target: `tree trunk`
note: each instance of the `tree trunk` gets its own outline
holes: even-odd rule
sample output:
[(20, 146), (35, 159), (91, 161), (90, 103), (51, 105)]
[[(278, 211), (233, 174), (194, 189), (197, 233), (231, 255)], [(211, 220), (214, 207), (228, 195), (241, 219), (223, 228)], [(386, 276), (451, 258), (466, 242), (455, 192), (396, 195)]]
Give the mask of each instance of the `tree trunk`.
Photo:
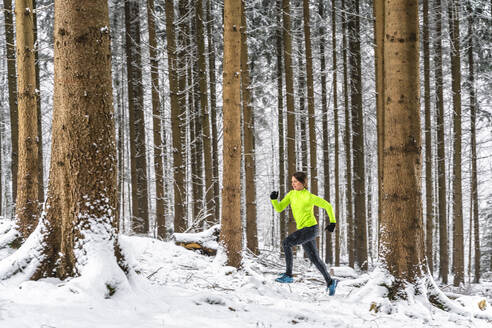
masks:
[(306, 110), (306, 102), (305, 95), (306, 85), (303, 59), (304, 55), (304, 49), (302, 43), (302, 37), (297, 37), (298, 53), (298, 90), (299, 106), (297, 119), (298, 129), (298, 134), (301, 137), (297, 139), (298, 146), (300, 150), (299, 154), (300, 156), (300, 170), (308, 174), (308, 141), (306, 121), (308, 120), (308, 116)]
[(352, 153), (351, 146), (352, 142), (351, 135), (350, 118), (348, 90), (348, 74), (347, 51), (347, 17), (345, 0), (342, 0), (342, 9), (343, 13), (342, 18), (342, 26), (343, 42), (342, 46), (343, 68), (343, 86), (345, 115), (345, 137), (344, 137), (346, 161), (346, 206), (347, 228), (347, 244), (349, 263), (349, 267), (354, 267), (354, 237), (353, 216), (352, 193), (352, 159), (351, 157)]
[[(321, 81), (321, 105), (323, 116), (322, 120), (323, 124), (323, 148), (324, 186), (324, 198), (330, 202), (330, 179), (329, 156), (329, 149), (328, 116), (327, 100), (326, 79), (325, 43), (325, 37), (324, 39), (325, 30), (322, 24), (320, 27), (320, 59)], [(325, 253), (325, 263), (333, 263), (333, 251), (331, 235), (330, 231), (325, 231), (325, 238), (326, 242)], [(319, 1), (318, 6), (319, 14), (323, 22), (326, 18), (323, 1)], [(336, 116), (336, 98), (334, 100), (334, 113)], [(335, 80), (333, 85), (336, 89), (336, 74), (334, 70), (334, 76)], [(334, 97), (336, 97), (336, 91), (334, 89)], [(325, 223), (329, 221), (326, 218)], [(320, 227), (324, 225), (320, 223)], [(335, 193), (338, 193), (337, 189)], [(334, 55), (336, 56), (335, 50)]]
[(250, 77), (248, 61), (247, 30), (247, 26), (246, 15), (244, 5), (244, 1), (241, 1), (241, 83), (243, 111), (244, 151), (246, 182), (246, 226), (247, 248), (255, 254), (259, 254), (258, 244), (256, 214), (256, 189), (255, 176), (256, 172), (255, 151), (255, 133), (254, 112), (252, 104), (252, 98), (250, 88)]
[(223, 141), (223, 159), (226, 164), (223, 168), (222, 215), (220, 239), (223, 243), (228, 257), (228, 265), (239, 268), (242, 258), (242, 234), (240, 204), (241, 189), (240, 182), (241, 152), (241, 132), (240, 123), (241, 101), (241, 76), (240, 72), (241, 66), (241, 35), (240, 31), (241, 21), (241, 0), (224, 0), (224, 44), (223, 75), (223, 126), (224, 130)]
[[(288, 175), (292, 175), (296, 170), (295, 130), (295, 119), (294, 96), (292, 60), (292, 50), (291, 24), (290, 15), (290, 0), (282, 0), (283, 29), (284, 53), (284, 64), (285, 72), (286, 94), (287, 116), (287, 156), (288, 168), (287, 166)], [(288, 231), (290, 234), (296, 230), (295, 222), (292, 215), (292, 211), (289, 212)]]
[(333, 54), (332, 52), (333, 90), (333, 97), (334, 119), (335, 147), (335, 216), (338, 222), (335, 232), (335, 266), (340, 266), (340, 218), (339, 213), (340, 199), (339, 162), (339, 138), (338, 103), (337, 80), (337, 55), (336, 48), (337, 50), (336, 37), (336, 4), (335, 0), (332, 0), (332, 48)]
[[(170, 81), (171, 105), (171, 115), (173, 146), (174, 194), (174, 232), (184, 232), (186, 228), (186, 209), (185, 204), (186, 196), (185, 173), (185, 163), (183, 143), (185, 142), (184, 119), (186, 102), (185, 87), (186, 89), (185, 56), (184, 47), (177, 48), (174, 27), (174, 1), (166, 0), (166, 32), (168, 51), (168, 62)], [(179, 3), (180, 16), (182, 10), (186, 12), (185, 8), (186, 2), (182, 0)], [(181, 28), (184, 23), (180, 22), (180, 41), (182, 33)]]
[(36, 4), (36, 0), (33, 0), (33, 25), (34, 43), (35, 65), (36, 83), (37, 89), (36, 93), (37, 97), (37, 107), (36, 105), (37, 113), (37, 124), (38, 164), (38, 198), (39, 208), (41, 211), (44, 201), (44, 187), (43, 154), (43, 144), (42, 121), (41, 101), (40, 92), (40, 85), (39, 54), (38, 48), (39, 46), (38, 42), (37, 23)]
[(351, 106), (353, 133), (353, 144), (354, 186), (354, 217), (355, 221), (354, 228), (354, 233), (357, 238), (354, 238), (355, 244), (355, 262), (360, 266), (362, 270), (367, 270), (367, 242), (366, 219), (365, 178), (364, 133), (362, 103), (361, 59), (360, 43), (359, 0), (350, 0), (349, 13), (352, 15), (348, 21), (350, 60), (350, 74)]
[(372, 168), (372, 160), (373, 156), (371, 152), (369, 152), (368, 155), (367, 181), (367, 189), (366, 193), (367, 195), (367, 233), (368, 243), (367, 241), (368, 247), (368, 258), (372, 263), (374, 258), (373, 247), (373, 242), (374, 238), (373, 227), (374, 229), (372, 210), (373, 195), (372, 190), (373, 177)]
[[(3, 189), (6, 184), (3, 179), (4, 175), (4, 173), (2, 165), (0, 165), (0, 216), (6, 217), (5, 216), (3, 212), (5, 208), (4, 206), (3, 208), (4, 193), (4, 189)], [(3, 152), (4, 148), (3, 149), (4, 133), (4, 125), (0, 126), (0, 163), (3, 163), (4, 156)], [(0, 110), (0, 122), (4, 122), (4, 117), (3, 110)], [(1, 99), (4, 100), (4, 98)], [(3, 69), (3, 64), (2, 67)]]
[[(115, 272), (116, 261), (120, 256), (115, 227), (118, 221), (116, 191), (116, 163), (115, 136), (112, 103), (109, 24), (107, 2), (101, 1), (82, 4), (78, 1), (55, 1), (54, 56), (55, 81), (52, 150), (49, 186), (45, 212), (36, 231), (43, 234), (44, 255), (38, 269), (32, 278), (51, 277), (55, 276), (62, 279), (87, 273), (84, 268), (103, 265), (100, 273)], [(101, 285), (105, 289), (119, 283), (118, 278), (127, 279), (123, 275), (103, 274), (108, 280)], [(110, 255), (101, 258), (101, 253)]]
[(153, 126), (154, 156), (155, 181), (156, 195), (156, 220), (157, 236), (160, 238), (165, 238), (166, 234), (165, 216), (164, 209), (164, 193), (163, 170), (162, 152), (163, 148), (161, 132), (161, 108), (159, 94), (159, 65), (157, 57), (157, 47), (154, 12), (154, 0), (147, 0), (147, 17), (149, 36), (149, 51), (151, 70), (152, 92)]
[(140, 46), (141, 48), (140, 35), (139, 0), (126, 0), (125, 5), (126, 47), (127, 70), (128, 80), (128, 105), (129, 115), (130, 137), (131, 167), (132, 199), (132, 229), (134, 233), (148, 233), (149, 229), (148, 201), (146, 143), (143, 98), (142, 73)]
[(14, 36), (13, 16), (12, 5), (12, 0), (4, 0), (4, 20), (5, 34), (6, 50), (7, 64), (8, 86), (10, 117), (11, 150), (11, 163), (12, 185), (12, 199), (15, 201), (17, 197), (17, 186), (18, 164), (18, 142), (19, 138), (18, 117), (17, 88), (17, 81), (16, 62)]
[(420, 128), (419, 85), (418, 0), (385, 0), (384, 83), (384, 94), (385, 126), (383, 193), (382, 204), (380, 253), (385, 267), (396, 279), (390, 290), (389, 299), (400, 297), (405, 291), (405, 282), (416, 284), (423, 273), (420, 266), (425, 265), (422, 216), (421, 209), (421, 160), (420, 149), (421, 145)]
[(444, 111), (443, 88), (442, 48), (442, 20), (441, 22), (442, 13), (441, 0), (434, 0), (433, 10), (435, 19), (435, 31), (433, 48), (435, 52), (434, 65), (436, 104), (437, 145), (437, 149), (438, 189), (438, 197), (439, 209), (438, 213), (439, 217), (438, 221), (439, 225), (439, 274), (443, 284), (448, 284), (448, 278), (449, 266), (447, 213), (446, 194), (446, 174), (445, 151), (444, 128)]
[(118, 217), (122, 218), (119, 223), (118, 232), (125, 233), (125, 218), (124, 210), (125, 206), (124, 179), (125, 174), (124, 155), (125, 151), (124, 132), (126, 128), (124, 115), (125, 111), (123, 102), (124, 94), (122, 83), (123, 77), (123, 59), (119, 57), (122, 53), (121, 40), (122, 37), (120, 31), (123, 27), (121, 26), (122, 22), (122, 7), (118, 4), (118, 0), (114, 0), (110, 3), (110, 11), (112, 7), (110, 24), (111, 30), (112, 71), (116, 98), (115, 101), (115, 130), (117, 126), (117, 144), (118, 168), (117, 181)]
[(452, 81), (453, 103), (453, 176), (453, 258), (454, 286), (459, 286), (460, 283), (464, 283), (464, 250), (463, 227), (462, 198), (461, 145), (462, 132), (461, 125), (461, 78), (460, 55), (459, 26), (459, 3), (456, 1), (451, 1), (448, 8), (451, 35), (451, 67)]
[(210, 116), (208, 102), (207, 77), (204, 36), (203, 17), (203, 11), (202, 0), (196, 0), (196, 34), (198, 57), (198, 63), (199, 73), (198, 73), (200, 92), (200, 102), (202, 118), (203, 140), (203, 146), (205, 177), (205, 203), (203, 207), (205, 216), (210, 216), (212, 217), (206, 220), (212, 225), (216, 220), (216, 215), (214, 212), (215, 208), (213, 203), (214, 199), (213, 184), (213, 175), (212, 154), (211, 145), (210, 122)]
[[(377, 139), (378, 149), (377, 153), (378, 171), (378, 215), (377, 217), (378, 221), (377, 230), (379, 231), (379, 223), (381, 219), (382, 207), (382, 190), (383, 166), (384, 133), (384, 72), (384, 26), (385, 22), (384, 11), (385, 0), (376, 0), (373, 2), (375, 19), (374, 28), (374, 36), (376, 48), (375, 50), (376, 96), (377, 128)], [(378, 234), (378, 241), (379, 239), (379, 233)]]
[(423, 50), (424, 72), (424, 78), (425, 130), (425, 166), (426, 170), (425, 177), (426, 199), (426, 252), (427, 262), (430, 272), (433, 273), (433, 260), (432, 256), (433, 244), (433, 222), (434, 218), (433, 211), (433, 186), (432, 163), (432, 141), (431, 114), (430, 91), (430, 76), (429, 41), (428, 5), (428, 1), (423, 1)]
[(34, 48), (33, 19), (33, 9), (32, 0), (16, 0), (15, 10), (16, 22), (17, 71), (18, 79), (18, 98), (19, 146), (16, 212), (18, 229), (21, 234), (21, 239), (25, 240), (34, 230), (37, 224), (39, 212), (38, 198), (39, 194), (38, 187), (39, 170), (37, 137), (38, 133), (37, 87), (36, 80)]
[[(309, 130), (310, 165), (310, 180), (311, 178), (310, 192), (316, 195), (318, 194), (318, 181), (317, 158), (316, 136), (315, 123), (315, 110), (314, 97), (313, 74), (313, 59), (311, 43), (310, 21), (309, 0), (303, 0), (304, 28), (305, 51), (306, 57), (307, 100), (308, 104)], [(315, 214), (317, 214), (317, 209), (315, 209)]]
[[(276, 31), (276, 46), (277, 68), (277, 77), (278, 107), (278, 134), (279, 142), (278, 140), (279, 148), (279, 193), (281, 197), (286, 194), (285, 158), (284, 123), (285, 116), (284, 113), (283, 85), (282, 74), (282, 6), (282, 0), (277, 0), (277, 8), (278, 12), (277, 21), (278, 25)], [(280, 252), (283, 253), (282, 243), (287, 233), (287, 216), (285, 211), (279, 214), (280, 236)]]
[(473, 24), (474, 14), (471, 8), (470, 1), (467, 2), (468, 26), (468, 50), (467, 48), (469, 73), (468, 76), (468, 82), (470, 102), (470, 114), (471, 136), (471, 163), (472, 167), (471, 174), (471, 194), (473, 214), (474, 256), (474, 283), (479, 283), (480, 279), (480, 262), (481, 258), (479, 226), (479, 214), (477, 166), (476, 118), (477, 110), (477, 103), (475, 87), (474, 62), (473, 51), (474, 36), (473, 31)]
[(216, 100), (215, 51), (214, 41), (212, 35), (212, 28), (213, 22), (211, 14), (212, 6), (211, 0), (207, 0), (207, 29), (208, 51), (210, 94), (210, 111), (212, 130), (212, 153), (213, 175), (214, 212), (213, 223), (218, 225), (220, 216), (220, 201), (219, 178), (218, 148), (217, 125)]
[[(189, 77), (189, 89), (191, 99), (189, 109), (193, 108), (190, 121), (192, 128), (192, 135), (191, 142), (194, 147), (192, 147), (192, 162), (195, 165), (191, 165), (192, 170), (193, 202), (193, 220), (200, 219), (200, 221), (206, 217), (206, 207), (204, 203), (204, 164), (204, 154), (203, 131), (202, 122), (204, 113), (201, 109), (199, 75), (199, 66), (198, 41), (196, 36), (197, 30), (196, 22), (197, 18), (196, 7), (189, 2), (189, 19), (190, 31), (186, 48), (189, 49), (189, 53), (191, 73)], [(205, 101), (205, 106), (208, 106)]]

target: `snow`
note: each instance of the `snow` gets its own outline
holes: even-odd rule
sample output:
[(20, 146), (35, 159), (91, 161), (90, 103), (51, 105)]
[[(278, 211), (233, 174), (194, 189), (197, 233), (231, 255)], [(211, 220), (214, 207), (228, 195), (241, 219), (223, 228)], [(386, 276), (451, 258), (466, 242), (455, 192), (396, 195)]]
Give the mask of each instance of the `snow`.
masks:
[[(175, 245), (173, 241), (166, 242), (146, 237), (119, 235), (121, 248), (131, 272), (126, 280), (116, 265), (108, 265), (112, 260), (111, 251), (103, 248), (101, 242), (88, 250), (87, 258), (97, 259), (85, 266), (82, 276), (64, 281), (52, 278), (35, 281), (4, 280), (0, 282), (0, 327), (65, 327), (70, 328), (85, 327), (198, 327), (202, 328), (259, 327), (412, 327), (490, 327), (490, 322), (443, 311), (428, 305), (418, 297), (404, 302), (390, 303), (384, 296), (385, 289), (375, 282), (386, 279), (381, 271), (375, 270), (356, 279), (342, 278), (335, 296), (331, 297), (327, 295), (321, 274), (303, 259), (296, 259), (294, 266), (295, 283), (291, 284), (279, 284), (274, 282), (275, 276), (283, 271), (283, 263), (276, 253), (265, 251), (258, 257), (245, 255), (242, 269), (238, 270), (225, 264), (227, 259), (220, 247), (215, 257), (205, 256)], [(478, 311), (477, 303), (484, 298), (478, 295), (468, 296), (463, 295), (455, 305), (471, 311)], [(112, 296), (101, 294), (105, 286), (98, 286), (96, 282), (103, 283), (115, 278), (116, 293)], [(485, 313), (492, 315), (489, 298)], [(378, 311), (370, 310), (372, 302), (378, 304)], [(364, 288), (354, 287), (368, 281)]]

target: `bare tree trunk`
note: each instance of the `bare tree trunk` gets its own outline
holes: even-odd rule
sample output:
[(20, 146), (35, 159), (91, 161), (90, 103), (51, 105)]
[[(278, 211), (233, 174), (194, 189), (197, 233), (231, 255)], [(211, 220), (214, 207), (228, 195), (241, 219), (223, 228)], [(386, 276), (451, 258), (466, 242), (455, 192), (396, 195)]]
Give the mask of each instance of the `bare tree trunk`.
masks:
[(347, 227), (347, 246), (348, 250), (349, 266), (354, 267), (354, 233), (352, 195), (352, 164), (351, 153), (352, 155), (351, 145), (352, 141), (351, 136), (349, 102), (348, 91), (348, 74), (347, 51), (347, 21), (346, 12), (347, 8), (345, 4), (345, 0), (342, 0), (342, 9), (343, 13), (342, 18), (342, 28), (343, 40), (342, 44), (343, 70), (343, 86), (345, 115), (345, 134), (344, 138), (346, 162), (346, 205)]
[(302, 44), (302, 38), (298, 36), (297, 40), (298, 46), (298, 68), (299, 66), (298, 74), (298, 87), (299, 109), (298, 108), (299, 115), (297, 116), (298, 132), (300, 136), (297, 141), (300, 148), (300, 170), (304, 172), (308, 173), (308, 144), (307, 127), (306, 123), (308, 116), (306, 110), (306, 103), (305, 92), (306, 88), (305, 73), (303, 69), (304, 65), (303, 59), (304, 55), (304, 50)]
[[(282, 68), (282, 5), (281, 0), (277, 0), (278, 18), (277, 22), (278, 24), (276, 31), (276, 46), (277, 68), (277, 74), (278, 110), (279, 156), (279, 195), (286, 195), (286, 187), (285, 180), (286, 182), (285, 169), (285, 160), (284, 121), (284, 110), (283, 91)], [(282, 240), (286, 237), (287, 231), (287, 216), (285, 211), (279, 214), (280, 236), (280, 243), (279, 247), (281, 254), (283, 253)]]
[[(290, 0), (282, 0), (283, 20), (284, 62), (285, 73), (286, 93), (287, 117), (287, 149), (288, 175), (292, 175), (296, 170), (295, 134), (295, 119), (294, 96), (292, 60), (292, 42), (291, 31), (290, 8)], [(295, 222), (292, 215), (291, 210), (289, 213), (288, 228), (288, 232), (291, 233), (296, 230)]]
[(37, 128), (38, 136), (37, 134), (38, 154), (38, 196), (39, 208), (41, 212), (44, 201), (44, 188), (43, 155), (43, 144), (42, 121), (41, 101), (40, 92), (40, 77), (38, 49), (39, 44), (38, 43), (37, 23), (36, 4), (36, 0), (33, 0), (33, 25), (34, 41), (35, 67), (36, 80), (37, 92), (36, 90), (37, 99)]
[(418, 0), (385, 0), (385, 32), (386, 36), (384, 48), (384, 92), (385, 128), (383, 192), (382, 204), (380, 253), (385, 267), (395, 278), (394, 284), (390, 287), (389, 299), (399, 298), (405, 291), (405, 283), (417, 284), (423, 273), (420, 266), (425, 265), (422, 215), (421, 210), (421, 178), (419, 86)]
[(222, 196), (223, 202), (221, 228), (221, 234), (220, 238), (224, 245), (228, 258), (228, 265), (239, 268), (242, 258), (242, 237), (240, 197), (241, 193), (240, 178), (241, 156), (241, 132), (240, 123), (241, 101), (241, 76), (240, 72), (241, 40), (240, 28), (241, 24), (241, 0), (225, 0), (224, 5), (224, 54), (223, 65), (224, 69), (223, 76), (223, 123), (224, 127), (223, 146), (223, 157), (226, 164), (223, 168), (223, 189)]
[[(323, 156), (324, 178), (323, 177), (324, 184), (324, 198), (330, 202), (330, 177), (329, 154), (329, 147), (328, 116), (327, 100), (326, 79), (325, 41), (324, 35), (325, 30), (322, 24), (319, 31), (320, 37), (320, 58), (321, 80), (321, 105), (323, 116)], [(331, 233), (326, 230), (325, 235), (326, 244), (325, 249), (325, 263), (333, 263), (333, 251)], [(318, 11), (322, 21), (326, 19), (325, 11), (323, 1), (319, 1), (318, 6)], [(336, 117), (336, 98), (334, 100), (334, 113)], [(333, 85), (336, 89), (336, 73), (334, 72), (335, 81)], [(336, 92), (334, 89), (334, 96), (336, 97)], [(338, 193), (337, 189), (335, 193)], [(324, 221), (328, 223), (328, 220)], [(336, 56), (335, 50), (334, 55)]]
[(340, 266), (340, 218), (339, 214), (340, 212), (339, 208), (341, 203), (340, 200), (340, 193), (339, 191), (340, 187), (339, 174), (340, 176), (339, 167), (339, 142), (338, 103), (337, 80), (337, 59), (336, 28), (336, 4), (335, 0), (332, 0), (332, 13), (331, 17), (332, 21), (332, 51), (333, 90), (333, 101), (334, 115), (335, 149), (335, 217), (339, 223), (336, 227), (335, 244), (335, 265)]
[(213, 223), (216, 224), (219, 222), (220, 206), (219, 173), (218, 152), (217, 122), (216, 101), (215, 52), (214, 41), (212, 35), (212, 28), (213, 22), (211, 14), (211, 0), (207, 0), (207, 29), (208, 51), (209, 72), (210, 94), (210, 113), (212, 129), (212, 153), (213, 175), (214, 212)]
[(211, 219), (207, 220), (212, 224), (216, 221), (214, 212), (215, 208), (213, 204), (214, 197), (213, 188), (213, 172), (212, 157), (209, 108), (208, 104), (206, 66), (203, 19), (203, 11), (202, 0), (196, 0), (196, 29), (198, 57), (198, 63), (199, 73), (198, 73), (200, 92), (200, 102), (202, 118), (203, 140), (203, 145), (205, 180), (205, 203), (203, 207), (206, 216), (211, 215)]
[(166, 234), (165, 216), (164, 209), (164, 193), (163, 170), (162, 152), (163, 148), (161, 132), (161, 107), (159, 95), (159, 65), (157, 57), (157, 45), (155, 28), (154, 7), (154, 0), (147, 0), (147, 17), (149, 36), (149, 51), (151, 70), (152, 92), (153, 124), (154, 158), (155, 179), (156, 197), (156, 220), (157, 236), (161, 238), (165, 238)]
[[(3, 178), (4, 174), (2, 165), (0, 165), (0, 216), (4, 216), (3, 210), (4, 210), (3, 203), (4, 197), (3, 199), (3, 194), (4, 192), (3, 187), (5, 186)], [(0, 125), (0, 163), (3, 163), (3, 147), (4, 133), (4, 129), (3, 125)], [(4, 122), (3, 110), (4, 109), (0, 110), (0, 122)], [(4, 99), (2, 96), (1, 100), (3, 101)], [(3, 69), (3, 64), (2, 67)]]
[(357, 238), (354, 238), (355, 244), (355, 262), (360, 266), (362, 270), (367, 270), (368, 266), (367, 259), (367, 242), (366, 219), (365, 177), (364, 134), (362, 103), (361, 59), (360, 42), (359, 4), (359, 0), (350, 0), (349, 12), (351, 17), (348, 21), (350, 60), (350, 76), (351, 104), (353, 135), (354, 173), (354, 217), (355, 221), (354, 228), (354, 233)]
[(467, 51), (469, 72), (468, 77), (468, 82), (470, 102), (470, 114), (471, 136), (471, 159), (472, 163), (471, 178), (471, 194), (473, 213), (474, 254), (474, 283), (480, 283), (480, 267), (481, 253), (480, 248), (479, 213), (477, 167), (476, 117), (477, 111), (477, 103), (475, 87), (474, 62), (473, 47), (474, 42), (473, 23), (474, 14), (472, 10), (470, 1), (467, 2), (468, 26), (468, 47)]
[(33, 232), (37, 224), (39, 212), (38, 198), (39, 194), (38, 187), (39, 170), (37, 137), (38, 133), (37, 87), (36, 80), (34, 48), (33, 17), (33, 9), (32, 0), (16, 0), (15, 10), (16, 22), (17, 73), (18, 77), (18, 82), (19, 146), (16, 210), (17, 223), (21, 237), (24, 241)]
[(244, 7), (244, 0), (241, 3), (241, 83), (243, 111), (244, 149), (246, 184), (246, 224), (247, 248), (255, 254), (259, 254), (258, 244), (256, 214), (256, 186), (255, 177), (256, 173), (255, 150), (255, 133), (254, 112), (250, 88), (250, 77), (248, 61), (247, 28), (246, 14)]
[[(82, 274), (85, 266), (96, 260), (98, 265), (112, 259), (117, 260), (120, 256), (115, 228), (117, 224), (116, 167), (115, 135), (113, 117), (111, 81), (109, 23), (107, 2), (101, 1), (83, 4), (79, 1), (55, 1), (55, 53), (54, 57), (55, 77), (52, 155), (50, 173), (50, 179), (45, 212), (40, 223), (42, 228), (37, 230), (44, 234), (44, 253), (39, 268), (32, 278), (50, 277), (54, 276), (62, 279)], [(117, 256), (94, 259), (99, 255), (107, 252), (108, 248)], [(120, 282), (108, 281), (103, 286)], [(112, 280), (120, 277), (111, 275)]]
[(426, 201), (426, 252), (427, 262), (430, 272), (433, 273), (433, 260), (432, 256), (433, 244), (433, 223), (434, 219), (433, 210), (433, 191), (432, 158), (432, 142), (430, 89), (430, 76), (429, 41), (428, 3), (428, 1), (423, 1), (423, 50), (424, 72), (424, 93), (425, 115), (425, 165), (426, 171), (425, 175)]
[[(385, 23), (384, 10), (385, 0), (376, 0), (373, 2), (375, 19), (374, 28), (374, 35), (376, 47), (375, 52), (376, 91), (377, 130), (378, 150), (377, 160), (378, 164), (378, 214), (377, 218), (378, 222), (377, 227), (379, 231), (379, 223), (381, 219), (382, 211), (382, 194), (383, 164), (384, 134), (384, 27)], [(378, 241), (379, 239), (379, 232), (378, 234)]]
[[(303, 0), (304, 28), (305, 51), (306, 57), (307, 100), (308, 104), (309, 130), (310, 166), (310, 175), (311, 183), (310, 188), (312, 193), (316, 195), (318, 194), (318, 181), (317, 158), (316, 136), (314, 116), (315, 114), (314, 93), (313, 78), (313, 65), (311, 40), (310, 23), (309, 0)], [(315, 209), (315, 215), (317, 210)]]
[(451, 34), (451, 65), (452, 81), (453, 103), (453, 180), (453, 258), (454, 286), (459, 286), (459, 284), (464, 282), (464, 250), (463, 227), (462, 198), (461, 145), (462, 132), (461, 125), (461, 78), (460, 55), (459, 26), (459, 3), (453, 0), (449, 5), (448, 9)]
[[(170, 81), (171, 103), (171, 116), (173, 140), (174, 194), (174, 232), (183, 232), (186, 228), (186, 209), (185, 204), (186, 196), (185, 173), (185, 163), (183, 143), (185, 142), (185, 128), (184, 123), (186, 100), (185, 88), (186, 88), (185, 55), (184, 45), (180, 43), (184, 39), (182, 27), (184, 23), (180, 22), (180, 34), (179, 32), (180, 47), (176, 48), (176, 40), (174, 30), (174, 2), (170, 0), (166, 0), (166, 24), (168, 52), (168, 61)], [(186, 1), (179, 0), (179, 9), (180, 15), (186, 13)]]
[(437, 143), (437, 159), (438, 179), (439, 221), (439, 275), (442, 280), (443, 284), (448, 284), (448, 279), (449, 265), (447, 212), (446, 195), (446, 174), (445, 151), (444, 128), (444, 112), (443, 89), (442, 51), (442, 20), (441, 22), (442, 13), (441, 0), (434, 0), (433, 10), (435, 19), (435, 31), (433, 48), (435, 52), (434, 66), (436, 102)]
[(126, 46), (128, 85), (128, 101), (130, 133), (131, 169), (132, 191), (132, 228), (134, 233), (148, 233), (149, 229), (148, 202), (147, 169), (146, 147), (143, 96), (142, 76), (140, 31), (139, 4), (139, 0), (126, 0), (125, 5)]
[[(195, 165), (191, 165), (192, 171), (192, 182), (194, 198), (193, 203), (194, 214), (192, 219), (201, 218), (205, 218), (206, 212), (206, 207), (204, 203), (204, 170), (203, 129), (202, 124), (204, 112), (201, 109), (200, 95), (199, 70), (198, 64), (199, 56), (198, 52), (197, 31), (196, 21), (197, 21), (196, 5), (192, 6), (195, 1), (189, 1), (189, 20), (190, 30), (187, 47), (189, 51), (191, 74), (189, 77), (189, 89), (191, 99), (189, 108), (194, 108), (191, 114), (192, 136), (191, 141), (194, 146), (192, 153), (192, 162)], [(205, 106), (207, 105), (205, 101)]]
[(6, 45), (7, 67), (9, 104), (10, 114), (11, 153), (12, 195), (12, 199), (15, 201), (17, 197), (17, 186), (18, 164), (18, 141), (19, 137), (18, 118), (17, 87), (17, 81), (16, 62), (14, 38), (13, 13), (12, 7), (12, 0), (4, 0), (4, 21)]

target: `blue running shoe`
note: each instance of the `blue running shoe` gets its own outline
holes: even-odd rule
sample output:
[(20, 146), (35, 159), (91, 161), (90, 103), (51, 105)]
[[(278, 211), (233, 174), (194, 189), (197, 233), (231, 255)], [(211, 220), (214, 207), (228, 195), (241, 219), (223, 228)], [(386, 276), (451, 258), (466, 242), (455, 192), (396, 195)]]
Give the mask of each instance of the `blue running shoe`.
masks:
[(326, 290), (328, 291), (330, 296), (336, 295), (335, 294), (336, 288), (338, 284), (339, 280), (337, 279), (332, 279), (331, 283), (327, 288)]
[(275, 279), (275, 281), (279, 282), (280, 283), (291, 283), (293, 282), (293, 278), (284, 273), (280, 277)]

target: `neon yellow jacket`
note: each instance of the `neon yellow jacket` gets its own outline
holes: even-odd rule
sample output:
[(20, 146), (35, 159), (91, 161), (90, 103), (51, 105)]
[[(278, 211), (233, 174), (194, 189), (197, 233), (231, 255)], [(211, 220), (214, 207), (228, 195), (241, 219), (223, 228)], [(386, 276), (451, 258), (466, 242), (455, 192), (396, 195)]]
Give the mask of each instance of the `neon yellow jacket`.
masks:
[(336, 223), (336, 220), (333, 211), (332, 205), (324, 199), (310, 193), (307, 189), (304, 189), (299, 191), (295, 190), (291, 190), (279, 203), (277, 199), (271, 200), (273, 207), (277, 212), (281, 212), (290, 204), (296, 224), (298, 230), (306, 227), (310, 227), (318, 224), (314, 215), (313, 208), (315, 206), (325, 209), (329, 217), (330, 223)]

